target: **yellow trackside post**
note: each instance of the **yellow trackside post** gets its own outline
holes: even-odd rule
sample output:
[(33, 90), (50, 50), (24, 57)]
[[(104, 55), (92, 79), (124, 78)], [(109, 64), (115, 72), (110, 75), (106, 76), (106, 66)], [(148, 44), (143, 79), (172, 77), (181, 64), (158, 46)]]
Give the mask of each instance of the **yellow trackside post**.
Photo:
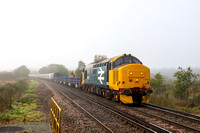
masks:
[(56, 133), (60, 133), (61, 123), (61, 109), (57, 104), (53, 98), (51, 98), (51, 106), (50, 113), (52, 125), (53, 128)]

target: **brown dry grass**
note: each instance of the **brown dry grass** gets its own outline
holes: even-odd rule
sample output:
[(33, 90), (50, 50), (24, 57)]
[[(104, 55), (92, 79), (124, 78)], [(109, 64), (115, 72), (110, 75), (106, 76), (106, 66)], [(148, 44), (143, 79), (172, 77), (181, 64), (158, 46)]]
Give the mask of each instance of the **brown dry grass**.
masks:
[(11, 80), (7, 81), (0, 81), (0, 86), (4, 85), (8, 83), (16, 83), (16, 81), (14, 80)]

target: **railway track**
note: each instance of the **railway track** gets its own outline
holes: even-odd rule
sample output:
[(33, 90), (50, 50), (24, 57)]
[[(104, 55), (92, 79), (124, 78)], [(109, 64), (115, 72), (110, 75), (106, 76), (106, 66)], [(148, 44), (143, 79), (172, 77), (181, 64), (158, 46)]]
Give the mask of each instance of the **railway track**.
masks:
[(141, 115), (141, 119), (146, 119), (146, 121), (148, 121), (160, 126), (169, 130), (173, 132), (200, 132), (199, 127), (199, 121), (195, 121), (195, 124), (193, 120), (194, 119), (187, 119), (181, 116), (181, 117), (178, 115), (171, 114), (162, 110), (155, 110), (157, 111), (147, 108), (134, 108), (134, 111)]
[[(185, 128), (187, 131), (196, 132), (200, 132), (200, 116), (195, 115), (191, 114), (181, 111), (175, 110), (168, 108), (155, 105), (151, 104), (144, 104), (143, 106), (147, 108), (148, 109), (153, 110), (159, 112), (160, 112), (160, 116), (163, 116), (160, 118), (159, 116), (159, 119), (161, 119), (168, 122), (172, 124), (172, 123), (178, 126), (179, 127)], [(155, 117), (158, 117), (154, 115), (152, 115)], [(173, 122), (172, 120), (173, 118)]]
[(69, 100), (80, 109), (88, 115), (90, 116), (88, 117), (90, 117), (94, 120), (100, 125), (101, 125), (106, 132), (112, 133), (111, 129), (104, 124), (95, 117), (89, 112), (85, 109), (72, 99), (68, 96), (59, 90), (56, 91), (58, 91), (65, 97)]
[(200, 121), (200, 116), (199, 116), (192, 114), (181, 111), (176, 110), (164, 107), (151, 104), (147, 103), (149, 104), (145, 103), (147, 104), (143, 104), (143, 106), (151, 108), (151, 109), (162, 110), (166, 112), (167, 112), (181, 116), (191, 119), (193, 119), (197, 121)]
[[(123, 113), (128, 114), (131, 116), (135, 116), (139, 119), (134, 118), (135, 121), (140, 120), (142, 120), (146, 122), (147, 123), (151, 123), (151, 125), (157, 126), (172, 132), (200, 132), (200, 121), (199, 116), (194, 115), (187, 113), (175, 110), (169, 109), (162, 107), (157, 106), (149, 104), (144, 104), (144, 106), (140, 107), (130, 107), (126, 105), (124, 106), (122, 106), (119, 104), (116, 105), (118, 106), (112, 107), (119, 111), (118, 113), (120, 113), (125, 112)], [(82, 91), (72, 88), (71, 89), (72, 91), (77, 93), (81, 93), (81, 96), (87, 95), (87, 98), (89, 94), (87, 93), (83, 94)], [(113, 102), (108, 102), (110, 103), (109, 105), (107, 100), (106, 104), (110, 107), (111, 107)], [(98, 97), (97, 100), (102, 99), (101, 101), (105, 100), (104, 98)], [(60, 85), (64, 89), (66, 89), (66, 86)], [(95, 99), (96, 98), (91, 98), (91, 100)], [(71, 87), (67, 87), (68, 89)], [(160, 132), (162, 131), (158, 131), (156, 132)], [(102, 101), (100, 104), (103, 103)], [(124, 109), (119, 109), (122, 108)], [(150, 126), (145, 126), (148, 127)]]
[[(89, 98), (86, 96), (75, 93), (67, 89), (63, 86), (60, 87), (62, 87), (62, 91), (61, 89), (57, 89), (60, 93), (68, 99), (83, 111), (84, 111), (92, 118), (100, 124), (106, 131), (107, 132), (167, 132), (167, 133), (171, 131), (169, 131), (165, 129), (151, 123), (146, 122), (132, 115), (127, 114), (109, 106)], [(84, 100), (88, 102), (83, 102)], [(115, 128), (118, 127), (120, 128)]]

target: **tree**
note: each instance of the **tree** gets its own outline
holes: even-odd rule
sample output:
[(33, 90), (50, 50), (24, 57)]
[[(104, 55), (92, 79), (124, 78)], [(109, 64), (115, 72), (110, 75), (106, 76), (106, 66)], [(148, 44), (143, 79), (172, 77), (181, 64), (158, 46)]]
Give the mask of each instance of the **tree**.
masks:
[(94, 61), (95, 63), (108, 58), (107, 57), (106, 55), (95, 55), (94, 57)]
[(48, 65), (49, 72), (52, 73), (57, 72), (61, 74), (63, 76), (69, 75), (69, 71), (68, 70), (64, 65), (55, 64), (52, 64)]
[(55, 73), (59, 73), (63, 76), (69, 75), (69, 71), (68, 70), (64, 65), (54, 64), (49, 64), (48, 66), (42, 67), (39, 71), (40, 74)]
[(184, 99), (188, 99), (189, 95), (189, 87), (190, 87), (195, 84), (195, 80), (197, 77), (197, 75), (193, 73), (192, 72), (191, 68), (189, 67), (188, 66), (187, 71), (183, 70), (180, 66), (179, 69), (178, 67), (179, 71), (175, 73), (174, 72), (174, 77), (175, 77), (178, 79), (174, 81), (175, 87), (176, 88), (175, 92), (175, 96), (181, 99), (181, 100)]
[(40, 75), (41, 74), (45, 74), (49, 73), (49, 70), (47, 66), (43, 67), (39, 70)]
[(77, 77), (81, 77), (81, 73), (83, 72), (83, 68), (87, 67), (86, 66), (84, 62), (83, 61), (79, 61), (78, 63), (78, 67), (75, 72), (76, 76)]
[(155, 91), (156, 94), (159, 94), (163, 92), (164, 91), (163, 78), (163, 77), (160, 73), (160, 72), (156, 74), (155, 74), (154, 78), (151, 79), (151, 85)]
[(28, 75), (30, 72), (30, 70), (24, 65), (21, 66), (14, 70), (14, 75), (15, 73), (16, 77), (28, 77)]

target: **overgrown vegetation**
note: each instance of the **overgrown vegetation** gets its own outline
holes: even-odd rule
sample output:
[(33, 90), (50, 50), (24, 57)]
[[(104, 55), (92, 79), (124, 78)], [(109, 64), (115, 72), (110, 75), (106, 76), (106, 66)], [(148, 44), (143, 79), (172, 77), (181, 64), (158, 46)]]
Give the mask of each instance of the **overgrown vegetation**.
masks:
[(1, 111), (0, 120), (3, 122), (21, 122), (30, 121), (28, 122), (35, 121), (40, 121), (44, 119), (46, 119), (45, 118), (44, 114), (36, 110), (39, 108), (39, 104), (37, 102), (37, 97), (35, 94), (35, 90), (38, 84), (36, 81), (30, 81), (22, 80), (12, 84), (7, 84), (3, 86), (0, 89), (1, 91), (0, 96), (0, 113)]
[(200, 82), (198, 79), (199, 75), (192, 72), (192, 70), (189, 66), (186, 71), (180, 67), (177, 69), (179, 69), (175, 74), (174, 72), (174, 77), (177, 79), (173, 81), (174, 82), (164, 80), (163, 76), (159, 73), (156, 74), (151, 80), (151, 86), (153, 87), (154, 91), (154, 93), (152, 94), (150, 99), (151, 103), (168, 107), (176, 109), (181, 110), (187, 111), (193, 113), (200, 114)]
[(26, 89), (27, 91), (28, 85), (27, 81), (23, 80), (21, 80), (15, 83), (8, 83), (3, 86), (0, 87), (0, 112), (5, 112), (6, 109), (11, 109), (12, 105), (11, 107), (13, 101), (18, 101), (22, 95), (23, 91), (24, 93)]

